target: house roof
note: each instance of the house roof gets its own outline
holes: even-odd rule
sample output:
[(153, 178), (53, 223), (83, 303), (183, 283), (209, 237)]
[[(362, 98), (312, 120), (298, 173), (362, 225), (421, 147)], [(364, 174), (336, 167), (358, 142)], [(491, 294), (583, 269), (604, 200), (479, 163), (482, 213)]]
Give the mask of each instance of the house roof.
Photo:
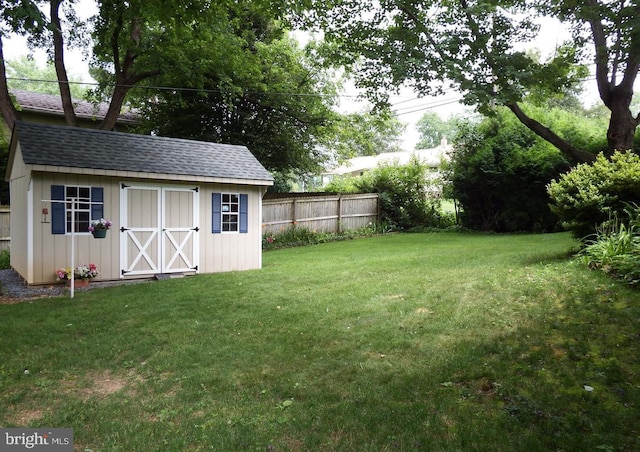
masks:
[(229, 179), (263, 181), (265, 185), (270, 185), (274, 179), (245, 146), (221, 144), (191, 140), (134, 134), (66, 126), (58, 126), (17, 121), (15, 126), (11, 148), (13, 154), (15, 146), (14, 142), (19, 142), (24, 163), (42, 171), (72, 172), (76, 169), (103, 170), (105, 175), (110, 172), (147, 173), (158, 175), (177, 175), (205, 180), (218, 179)]
[(444, 138), (438, 147), (430, 149), (419, 149), (411, 151), (406, 151), (383, 153), (373, 156), (362, 156), (352, 158), (335, 168), (324, 173), (330, 175), (341, 175), (367, 171), (375, 168), (381, 164), (388, 164), (397, 163), (400, 165), (407, 165), (412, 157), (416, 157), (424, 164), (434, 168), (440, 165), (443, 159), (448, 159), (448, 153), (451, 149), (451, 147)]
[[(10, 90), (15, 97), (18, 104), (23, 111), (27, 111), (58, 115), (63, 115), (62, 101), (59, 95), (47, 94), (33, 92), (21, 90)], [(83, 100), (73, 99), (74, 110), (77, 117), (89, 119), (103, 119), (106, 115), (109, 105), (103, 102), (96, 104)], [(137, 118), (134, 112), (122, 112), (118, 119), (119, 122), (132, 124), (137, 122)]]

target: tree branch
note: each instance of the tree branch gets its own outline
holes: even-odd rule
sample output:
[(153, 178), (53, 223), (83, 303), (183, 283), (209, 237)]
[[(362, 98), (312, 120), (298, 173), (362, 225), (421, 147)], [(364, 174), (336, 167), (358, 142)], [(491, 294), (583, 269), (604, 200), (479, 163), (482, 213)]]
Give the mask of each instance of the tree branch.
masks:
[(19, 119), (19, 114), (12, 102), (8, 89), (6, 74), (6, 70), (3, 49), (2, 34), (0, 34), (0, 113), (5, 122), (10, 130), (12, 130), (16, 120)]
[[(608, 50), (604, 28), (600, 20), (593, 17), (589, 21), (593, 38), (594, 38), (596, 71), (596, 80), (600, 97), (603, 102), (607, 107), (611, 108), (612, 87), (612, 83), (608, 78)], [(587, 0), (587, 3), (590, 8), (595, 8), (599, 6), (597, 0)]]
[(525, 114), (517, 103), (514, 102), (506, 105), (516, 116), (520, 121), (524, 125), (536, 134), (559, 149), (565, 156), (578, 163), (586, 163), (593, 162), (596, 156), (588, 152), (577, 149), (568, 142), (540, 123)]
[(78, 125), (72, 101), (68, 78), (64, 62), (64, 45), (59, 14), (59, 8), (62, 0), (51, 0), (50, 7), (50, 12), (52, 27), (54, 50), (54, 62), (64, 115), (67, 124), (74, 126)]

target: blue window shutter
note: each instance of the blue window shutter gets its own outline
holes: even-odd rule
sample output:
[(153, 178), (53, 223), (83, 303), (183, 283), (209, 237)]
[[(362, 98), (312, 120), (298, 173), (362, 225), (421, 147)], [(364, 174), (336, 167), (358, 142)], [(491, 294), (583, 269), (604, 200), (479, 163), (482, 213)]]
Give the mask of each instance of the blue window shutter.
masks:
[(51, 185), (51, 201), (63, 201), (61, 202), (51, 202), (51, 230), (52, 234), (66, 234), (66, 215), (65, 194), (65, 187), (62, 185)]
[[(104, 204), (91, 204), (91, 220), (98, 220), (104, 217)], [(104, 203), (104, 189), (101, 187), (91, 187), (91, 202), (97, 202)]]
[(239, 201), (239, 224), (239, 233), (248, 233), (248, 194), (240, 194)]
[(221, 211), (222, 197), (221, 193), (212, 193), (212, 233), (221, 233), (222, 214)]

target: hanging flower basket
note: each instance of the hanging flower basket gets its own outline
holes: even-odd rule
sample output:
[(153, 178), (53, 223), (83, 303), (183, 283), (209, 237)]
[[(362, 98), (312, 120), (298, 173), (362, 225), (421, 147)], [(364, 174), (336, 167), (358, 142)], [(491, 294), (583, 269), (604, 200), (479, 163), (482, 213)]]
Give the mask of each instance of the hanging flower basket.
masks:
[(112, 225), (112, 222), (103, 218), (92, 221), (88, 229), (93, 235), (97, 239), (102, 239), (106, 237), (108, 231)]
[(100, 239), (106, 238), (107, 233), (107, 229), (96, 229), (92, 231), (93, 238)]

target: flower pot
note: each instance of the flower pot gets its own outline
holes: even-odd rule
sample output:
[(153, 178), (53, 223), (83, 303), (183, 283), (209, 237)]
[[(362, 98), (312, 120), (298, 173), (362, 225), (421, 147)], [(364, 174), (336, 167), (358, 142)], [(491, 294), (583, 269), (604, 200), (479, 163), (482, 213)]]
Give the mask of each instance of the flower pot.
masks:
[[(74, 289), (85, 288), (89, 286), (89, 282), (91, 282), (87, 279), (74, 279)], [(71, 288), (71, 281), (67, 279), (67, 287)]]
[(107, 229), (96, 229), (92, 231), (94, 238), (99, 239), (105, 238), (107, 234)]

